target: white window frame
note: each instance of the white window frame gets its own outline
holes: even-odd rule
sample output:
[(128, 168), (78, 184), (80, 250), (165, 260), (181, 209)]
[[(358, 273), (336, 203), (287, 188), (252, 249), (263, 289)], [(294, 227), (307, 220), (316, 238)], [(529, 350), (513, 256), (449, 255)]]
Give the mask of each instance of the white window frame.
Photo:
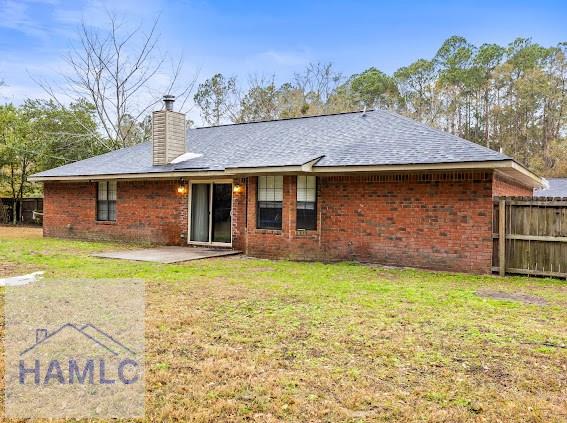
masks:
[[(256, 229), (263, 230), (272, 230), (279, 231), (283, 230), (283, 226), (284, 192), (284, 180), (283, 175), (262, 175), (257, 177), (256, 196), (256, 202), (255, 206), (256, 210), (256, 220), (255, 225)], [(282, 206), (281, 207), (282, 217), (281, 228), (267, 228), (259, 226), (259, 211), (260, 209), (259, 204), (261, 201), (266, 202), (281, 202)], [(274, 199), (270, 200), (266, 199), (260, 200), (260, 178), (266, 178), (266, 190), (272, 190), (274, 195)], [(281, 198), (279, 201), (275, 197), (276, 191), (275, 184), (275, 178), (281, 179)], [(272, 180), (273, 184), (270, 184), (270, 178), (274, 178)]]
[[(318, 181), (316, 176), (310, 175), (297, 175), (296, 179), (296, 211), (295, 209), (296, 216), (296, 230), (305, 231), (313, 231), (317, 230), (318, 226), (318, 212), (317, 185)], [(301, 228), (297, 227), (297, 223), (298, 221), (297, 216), (299, 208), (297, 206), (299, 202), (309, 203), (313, 203), (314, 205), (315, 224), (313, 228)], [(308, 201), (299, 198), (301, 192), (309, 192), (311, 188), (313, 191), (314, 197), (312, 201)], [(300, 191), (299, 184), (300, 178), (305, 178), (305, 188)], [(314, 182), (314, 186), (310, 188), (308, 186), (308, 178), (312, 178)]]

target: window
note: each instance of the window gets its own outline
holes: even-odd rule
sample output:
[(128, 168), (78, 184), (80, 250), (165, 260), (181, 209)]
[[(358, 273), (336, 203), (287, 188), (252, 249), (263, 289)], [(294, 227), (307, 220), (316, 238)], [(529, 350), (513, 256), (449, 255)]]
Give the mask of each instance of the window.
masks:
[(316, 176), (297, 176), (297, 210), (296, 223), (297, 229), (315, 230), (317, 226), (317, 216), (316, 200), (317, 196), (316, 191)]
[(282, 229), (282, 212), (283, 190), (283, 176), (259, 176), (257, 190), (257, 229)]
[(97, 198), (97, 221), (116, 221), (116, 209), (117, 187), (116, 181), (98, 181)]

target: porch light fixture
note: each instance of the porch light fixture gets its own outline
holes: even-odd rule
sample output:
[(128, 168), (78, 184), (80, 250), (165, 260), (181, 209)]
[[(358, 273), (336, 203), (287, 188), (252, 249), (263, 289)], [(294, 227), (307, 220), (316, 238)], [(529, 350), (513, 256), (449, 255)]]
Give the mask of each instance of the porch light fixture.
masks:
[(233, 187), (233, 191), (234, 193), (238, 193), (242, 192), (243, 188), (241, 184), (235, 184)]
[(182, 180), (180, 180), (178, 184), (177, 190), (178, 194), (182, 194), (182, 195), (186, 193), (187, 191), (187, 189), (184, 181)]

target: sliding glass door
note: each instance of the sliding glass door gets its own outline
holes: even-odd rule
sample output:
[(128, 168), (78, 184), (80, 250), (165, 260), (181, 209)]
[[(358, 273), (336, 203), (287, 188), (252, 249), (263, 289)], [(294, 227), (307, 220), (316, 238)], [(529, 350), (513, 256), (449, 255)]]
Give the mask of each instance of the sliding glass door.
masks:
[(189, 240), (199, 242), (209, 242), (209, 231), (210, 209), (210, 203), (209, 199), (210, 195), (210, 184), (192, 184), (191, 201), (191, 236)]
[(231, 217), (232, 195), (232, 184), (228, 183), (194, 183), (191, 185), (190, 230), (190, 241), (194, 242), (215, 243), (231, 243)]

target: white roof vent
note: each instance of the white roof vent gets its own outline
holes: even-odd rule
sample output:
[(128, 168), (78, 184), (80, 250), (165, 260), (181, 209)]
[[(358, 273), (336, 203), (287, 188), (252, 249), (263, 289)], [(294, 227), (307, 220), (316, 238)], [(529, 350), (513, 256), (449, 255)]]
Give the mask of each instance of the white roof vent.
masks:
[(181, 155), (170, 162), (171, 164), (175, 164), (193, 159), (195, 158), (202, 157), (202, 154), (188, 152)]

